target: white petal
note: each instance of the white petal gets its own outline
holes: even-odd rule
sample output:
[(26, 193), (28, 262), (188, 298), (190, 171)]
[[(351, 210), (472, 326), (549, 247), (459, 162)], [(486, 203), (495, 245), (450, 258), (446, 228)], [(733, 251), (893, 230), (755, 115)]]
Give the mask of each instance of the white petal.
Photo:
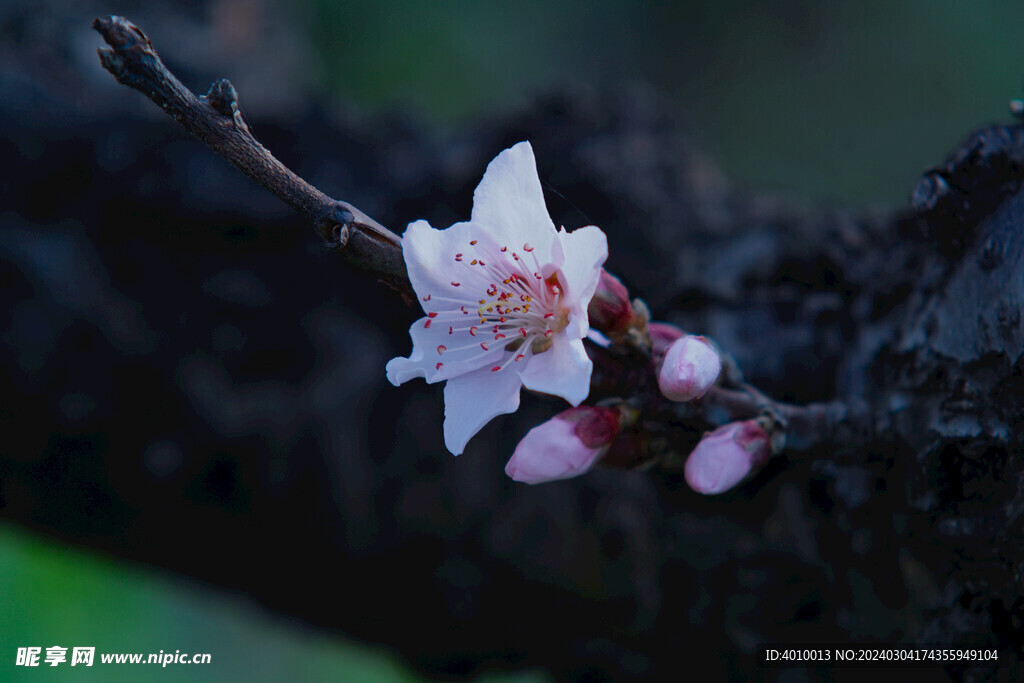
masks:
[[(441, 304), (423, 300), (427, 295), (471, 301), (474, 293), (486, 289), (488, 284), (482, 271), (469, 265), (472, 255), (470, 243), (480, 231), (479, 227), (467, 222), (457, 223), (445, 230), (435, 230), (426, 221), (420, 220), (410, 224), (402, 238), (403, 254), (409, 277), (424, 312), (437, 311), (444, 307), (452, 307), (451, 303)], [(464, 254), (463, 262), (456, 261), (455, 256), (460, 253)]]
[(499, 415), (515, 412), (519, 406), (521, 381), (517, 373), (510, 369), (494, 372), (487, 368), (449, 379), (444, 388), (445, 409), (444, 436), (446, 446), (451, 453), (458, 456), (462, 453), (468, 440), (487, 424), (490, 420)]
[(387, 378), (394, 386), (398, 386), (416, 377), (426, 377), (427, 373), (423, 349), (415, 346), (409, 358), (395, 357), (386, 364), (386, 372)]
[[(467, 332), (448, 333), (451, 313), (444, 313), (433, 319), (425, 317), (415, 322), (409, 329), (414, 349), (408, 358), (397, 357), (388, 362), (386, 369), (388, 380), (396, 386), (416, 377), (424, 377), (428, 383), (435, 383), (485, 366), (490, 367), (500, 360), (504, 353), (503, 345), (495, 344), (485, 352), (479, 342), (490, 342), (491, 336), (484, 334), (472, 336)], [(459, 316), (457, 323), (474, 322), (474, 316)], [(438, 346), (444, 346), (443, 353), (438, 352)], [(427, 320), (431, 320), (431, 327), (426, 327)], [(436, 367), (438, 362), (442, 363), (441, 368)]]
[(566, 331), (571, 338), (581, 338), (587, 335), (589, 327), (586, 311), (597, 287), (600, 275), (600, 270), (608, 255), (607, 239), (604, 233), (595, 226), (586, 226), (567, 233), (563, 231), (557, 234), (566, 256), (561, 268), (564, 278), (563, 283), (567, 290), (565, 299), (570, 311), (570, 324)]
[(601, 229), (595, 226), (585, 226), (570, 232), (559, 232), (559, 239), (565, 254), (565, 260), (561, 267), (570, 296), (580, 299), (587, 305), (592, 297), (598, 283), (601, 267), (608, 257), (607, 238)]
[(528, 243), (534, 248), (534, 253), (543, 265), (550, 260), (550, 252), (556, 231), (546, 207), (532, 148), (528, 142), (521, 142), (500, 153), (488, 166), (483, 178), (475, 191), (471, 222), (484, 228), (500, 246), (506, 246), (516, 252)]
[(579, 405), (589, 394), (592, 369), (592, 362), (586, 353), (581, 339), (570, 340), (563, 335), (554, 336), (552, 347), (548, 350), (533, 356), (528, 360), (527, 367), (519, 372), (524, 386), (532, 390), (562, 397), (574, 406)]

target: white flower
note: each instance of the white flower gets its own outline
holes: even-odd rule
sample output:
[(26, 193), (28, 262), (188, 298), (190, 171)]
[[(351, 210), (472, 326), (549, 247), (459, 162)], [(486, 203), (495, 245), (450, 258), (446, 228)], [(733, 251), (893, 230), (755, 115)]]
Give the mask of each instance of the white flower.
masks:
[(581, 341), (589, 331), (587, 310), (608, 252), (606, 238), (600, 229), (591, 225), (569, 232), (557, 230), (548, 215), (531, 146), (524, 141), (499, 154), (489, 165), (475, 192), (471, 220), (438, 231), (422, 220), (410, 224), (401, 240), (409, 278), (426, 315), (410, 327), (414, 350), (408, 358), (393, 358), (387, 365), (387, 378), (396, 386), (418, 376), (430, 383), (446, 381), (444, 436), (448, 450), (459, 456), (470, 438), (496, 416), (516, 411), (521, 387), (562, 397), (576, 407), (589, 395), (592, 364)]

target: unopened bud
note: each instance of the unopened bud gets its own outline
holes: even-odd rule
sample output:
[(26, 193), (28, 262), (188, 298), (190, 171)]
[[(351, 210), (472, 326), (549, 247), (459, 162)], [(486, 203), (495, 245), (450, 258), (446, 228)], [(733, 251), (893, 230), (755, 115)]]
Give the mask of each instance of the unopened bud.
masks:
[(635, 322), (635, 313), (631, 304), (628, 291), (622, 282), (602, 268), (597, 286), (588, 308), (589, 323), (610, 337), (624, 334)]
[(708, 495), (723, 493), (756, 473), (767, 461), (771, 452), (769, 435), (757, 419), (727, 424), (703, 436), (686, 461), (684, 472), (687, 483), (696, 492)]
[(698, 398), (708, 391), (716, 382), (722, 367), (720, 357), (704, 337), (688, 335), (678, 339), (669, 346), (661, 362), (658, 373), (658, 385), (663, 395), (672, 401), (683, 402)]
[(620, 416), (617, 410), (602, 407), (580, 406), (565, 411), (529, 431), (518, 444), (505, 469), (506, 474), (515, 481), (532, 484), (571, 478), (585, 473), (598, 461), (618, 435), (620, 427)]

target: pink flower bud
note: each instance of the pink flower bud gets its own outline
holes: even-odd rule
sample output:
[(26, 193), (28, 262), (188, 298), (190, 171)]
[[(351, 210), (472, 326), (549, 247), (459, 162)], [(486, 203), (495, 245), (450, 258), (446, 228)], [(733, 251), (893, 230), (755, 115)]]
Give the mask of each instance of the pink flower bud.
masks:
[(505, 469), (506, 474), (516, 481), (531, 484), (570, 478), (583, 474), (597, 462), (617, 436), (620, 428), (618, 412), (608, 408), (581, 406), (565, 411), (529, 431), (517, 446)]
[(624, 333), (635, 321), (635, 316), (628, 292), (624, 285), (615, 277), (602, 268), (600, 274), (597, 287), (588, 307), (588, 315), (590, 324), (604, 333), (612, 336)]
[(651, 341), (653, 356), (657, 359), (662, 357), (672, 343), (685, 335), (684, 331), (672, 324), (660, 322), (652, 322), (648, 324), (648, 331)]
[(758, 471), (768, 460), (770, 453), (769, 435), (756, 419), (727, 424), (703, 436), (686, 461), (684, 473), (687, 483), (696, 492), (708, 495), (723, 493)]
[(698, 398), (708, 391), (716, 382), (722, 367), (719, 355), (703, 337), (688, 335), (680, 338), (671, 344), (665, 354), (658, 372), (658, 385), (663, 395), (672, 401), (683, 402)]

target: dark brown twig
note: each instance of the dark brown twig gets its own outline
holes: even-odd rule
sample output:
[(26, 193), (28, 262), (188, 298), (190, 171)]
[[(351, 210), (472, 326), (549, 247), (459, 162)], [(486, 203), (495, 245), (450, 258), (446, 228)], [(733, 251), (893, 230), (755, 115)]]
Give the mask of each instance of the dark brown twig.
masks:
[(371, 272), (409, 301), (414, 299), (406, 271), (399, 237), (349, 203), (332, 199), (290, 171), (254, 138), (239, 109), (236, 91), (227, 79), (222, 79), (212, 85), (207, 95), (198, 98), (169, 71), (143, 31), (123, 17), (111, 16), (93, 21), (93, 28), (99, 32), (109, 46), (98, 49), (102, 65), (121, 83), (140, 91), (188, 130), (241, 171), (304, 215), (314, 226), (327, 245), (336, 250), (349, 262)]
[(804, 451), (836, 438), (838, 426), (851, 418), (849, 407), (843, 402), (814, 403), (803, 405), (788, 404), (770, 399), (749, 384), (737, 389), (714, 387), (696, 403), (706, 419), (715, 424), (751, 419), (770, 413), (785, 426), (788, 450)]

